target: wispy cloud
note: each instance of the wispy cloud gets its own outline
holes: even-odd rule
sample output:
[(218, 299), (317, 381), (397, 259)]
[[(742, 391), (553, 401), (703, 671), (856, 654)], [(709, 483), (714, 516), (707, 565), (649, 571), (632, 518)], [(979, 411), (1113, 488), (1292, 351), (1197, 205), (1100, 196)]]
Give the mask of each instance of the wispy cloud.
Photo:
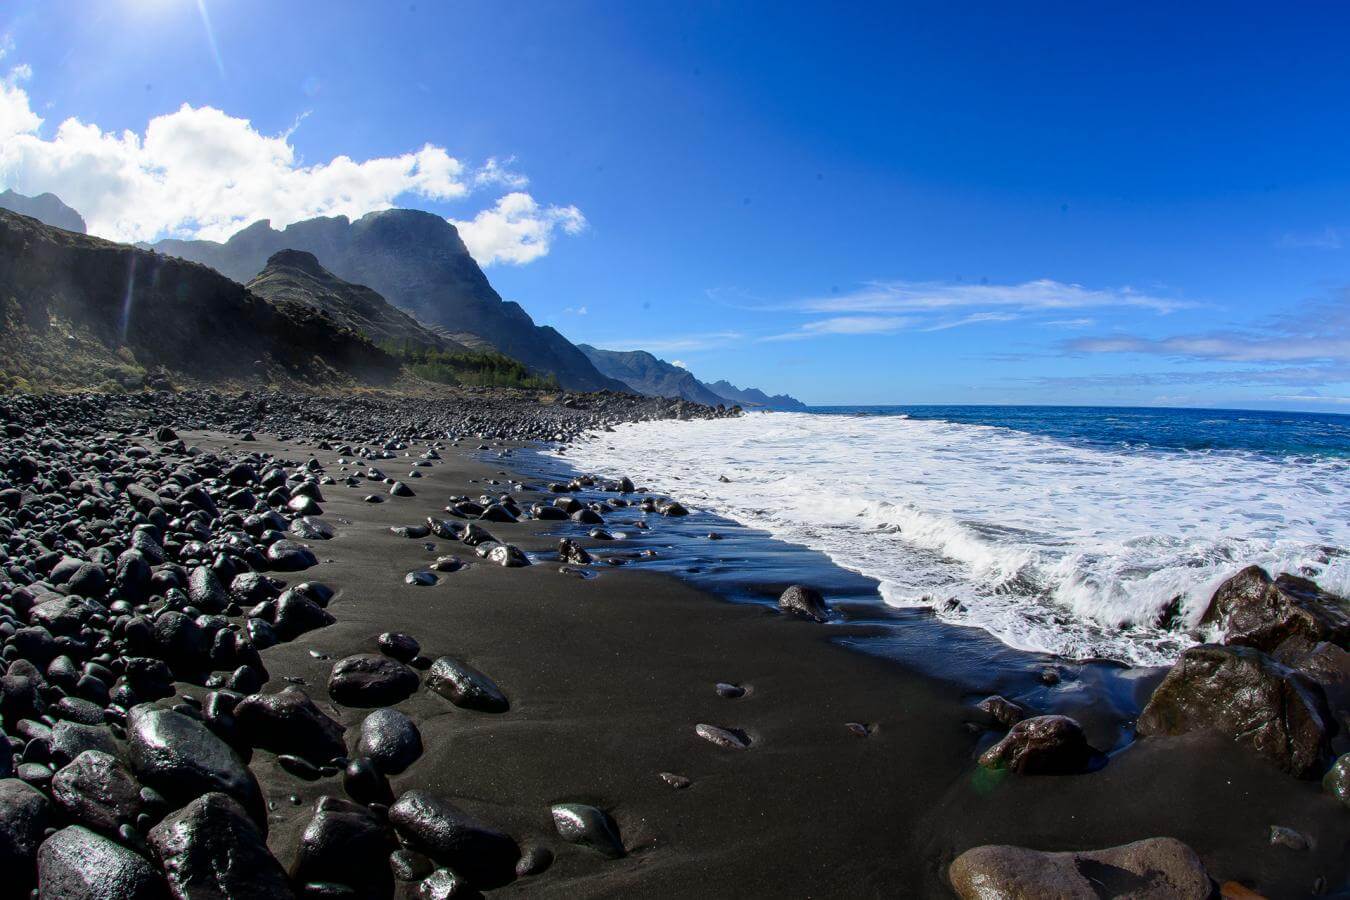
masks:
[(1096, 320), (1088, 317), (1081, 317), (1079, 318), (1050, 320), (1042, 323), (1048, 327), (1072, 329), (1091, 327), (1096, 324)]
[(1342, 232), (1338, 229), (1329, 226), (1319, 232), (1301, 234), (1297, 233), (1287, 233), (1281, 236), (1276, 242), (1277, 247), (1289, 249), (1316, 249), (1331, 250), (1342, 249)]
[(1022, 317), (1018, 314), (1014, 313), (986, 312), (981, 312), (968, 315), (958, 319), (939, 322), (921, 329), (928, 332), (938, 331), (984, 323), (1013, 321)]
[(992, 284), (984, 283), (881, 281), (868, 283), (858, 290), (849, 293), (809, 298), (790, 304), (788, 308), (821, 313), (858, 313), (865, 312), (914, 313), (985, 307), (1025, 312), (1052, 310), (1129, 307), (1147, 309), (1164, 314), (1196, 305), (1190, 302), (1141, 292), (1131, 287), (1096, 289), (1049, 279), (1039, 279), (1016, 284)]
[(1087, 388), (1122, 388), (1173, 385), (1283, 385), (1290, 388), (1314, 388), (1321, 385), (1350, 382), (1350, 366), (1285, 366), (1272, 368), (1214, 369), (1055, 376), (1039, 376), (1009, 380), (1030, 382), (1039, 386), (1061, 390), (1077, 390)]
[(746, 338), (743, 333), (735, 331), (718, 331), (675, 335), (667, 335), (657, 338), (627, 337), (608, 340), (596, 340), (587, 342), (601, 349), (620, 351), (642, 349), (657, 355), (665, 353), (686, 353), (714, 349), (731, 345), (742, 341)]
[(828, 335), (869, 335), (894, 333), (914, 325), (918, 321), (915, 317), (895, 316), (839, 316), (807, 322), (796, 331), (782, 333), (761, 337), (759, 341), (789, 341), (806, 339)]

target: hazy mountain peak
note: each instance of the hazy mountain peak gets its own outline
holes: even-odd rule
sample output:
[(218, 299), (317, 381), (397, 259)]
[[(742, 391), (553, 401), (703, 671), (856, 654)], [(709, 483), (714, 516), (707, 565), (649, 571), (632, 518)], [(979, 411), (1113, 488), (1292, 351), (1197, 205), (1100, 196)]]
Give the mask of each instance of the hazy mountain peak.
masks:
[(29, 216), (51, 226), (78, 233), (87, 233), (87, 228), (83, 217), (54, 194), (44, 193), (30, 197), (11, 190), (0, 191), (0, 207), (24, 215)]

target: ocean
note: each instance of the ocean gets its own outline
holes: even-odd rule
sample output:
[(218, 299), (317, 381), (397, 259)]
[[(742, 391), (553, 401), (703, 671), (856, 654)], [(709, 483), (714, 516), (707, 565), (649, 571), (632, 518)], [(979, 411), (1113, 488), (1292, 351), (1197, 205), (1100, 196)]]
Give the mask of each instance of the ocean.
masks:
[(624, 475), (713, 515), (820, 552), (842, 568), (877, 581), (880, 601), (895, 607), (928, 607), (944, 621), (983, 629), (1015, 649), (1146, 666), (1164, 665), (1204, 635), (1198, 623), (1217, 584), (1249, 563), (1310, 577), (1331, 592), (1350, 597), (1350, 416), (1215, 410), (1063, 407), (894, 406), (817, 408), (795, 413), (755, 412), (733, 420), (645, 422), (590, 435), (568, 446), (563, 457), (575, 470)]

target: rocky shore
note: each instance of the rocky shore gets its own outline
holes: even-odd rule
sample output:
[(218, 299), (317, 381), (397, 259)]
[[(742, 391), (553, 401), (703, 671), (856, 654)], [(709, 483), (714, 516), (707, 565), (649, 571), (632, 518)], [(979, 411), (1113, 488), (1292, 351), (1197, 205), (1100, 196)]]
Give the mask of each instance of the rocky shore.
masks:
[(1133, 745), (1110, 756), (1093, 747), (1078, 723), (917, 675), (903, 664), (846, 652), (830, 641), (870, 631), (805, 585), (784, 592), (780, 613), (716, 602), (676, 580), (623, 567), (619, 528), (656, 528), (689, 512), (679, 500), (620, 478), (527, 484), (507, 468), (513, 447), (643, 418), (729, 415), (696, 404), (613, 395), (486, 394), (452, 399), (160, 393), (0, 399), (0, 728), (0, 856), (9, 874), (0, 895), (20, 897), (447, 897), (499, 891), (576, 896), (800, 895), (1123, 896), (1294, 896), (1345, 890), (1350, 829), (1350, 764), (1345, 757), (1348, 628), (1342, 603), (1299, 578), (1244, 570), (1216, 593), (1208, 623), (1217, 642), (1190, 649), (1150, 695)]

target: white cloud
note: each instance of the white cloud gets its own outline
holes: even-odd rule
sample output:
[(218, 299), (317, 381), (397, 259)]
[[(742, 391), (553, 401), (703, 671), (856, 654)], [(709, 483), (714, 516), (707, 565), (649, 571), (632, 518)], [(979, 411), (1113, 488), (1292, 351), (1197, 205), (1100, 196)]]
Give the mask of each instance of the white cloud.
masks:
[(577, 207), (540, 206), (528, 193), (512, 192), (500, 198), (492, 208), (479, 212), (472, 220), (462, 221), (451, 219), (471, 253), (481, 265), (499, 262), (521, 265), (549, 253), (553, 238), (558, 230), (574, 235), (584, 230), (587, 222)]
[(672, 361), (671, 360), (671, 364), (679, 368), (688, 370), (687, 364), (682, 360), (677, 359)]
[[(526, 178), (507, 169), (511, 161), (492, 159), (474, 172), (441, 147), (428, 143), (416, 151), (358, 161), (344, 155), (307, 166), (291, 144), (292, 129), (274, 137), (259, 132), (250, 121), (211, 107), (183, 106), (149, 121), (144, 131), (105, 132), (97, 125), (68, 117), (48, 136), (21, 83), (32, 75), (27, 66), (14, 68), (0, 83), (0, 185), (27, 194), (54, 193), (84, 216), (92, 234), (120, 241), (153, 240), (168, 236), (223, 240), (250, 223), (267, 218), (278, 228), (311, 217), (344, 215), (352, 218), (393, 206), (400, 198), (442, 202), (463, 198), (476, 186), (524, 187)], [(483, 266), (499, 261), (522, 264), (548, 253), (556, 230), (575, 235), (586, 223), (577, 207), (540, 206), (529, 194), (514, 190), (467, 222), (457, 222), (471, 252)]]
[(588, 314), (588, 307), (584, 305), (577, 307), (567, 307), (562, 311), (566, 314), (571, 314), (580, 316), (584, 316)]
[(761, 341), (784, 341), (799, 340), (830, 335), (889, 334), (914, 325), (918, 320), (913, 317), (903, 316), (839, 316), (805, 323), (796, 331), (771, 335), (760, 338)]
[(1125, 306), (1150, 309), (1164, 314), (1192, 305), (1182, 301), (1145, 294), (1128, 287), (1113, 289), (1091, 289), (1075, 284), (1046, 279), (1038, 279), (1018, 284), (981, 284), (891, 281), (870, 283), (852, 293), (805, 299), (792, 304), (790, 308), (819, 313), (873, 313), (928, 312), (980, 307), (1010, 309), (1024, 312), (1101, 307), (1105, 308)]
[(1081, 339), (1068, 343), (1067, 348), (1070, 352), (1091, 353), (1128, 353), (1151, 354), (1181, 358), (1194, 358), (1241, 362), (1261, 362), (1270, 363), (1304, 361), (1350, 361), (1350, 334), (1297, 337), (1286, 335), (1267, 336), (1231, 333), (1227, 334), (1192, 335), (1153, 339), (1125, 335)]
[(1307, 234), (1285, 233), (1276, 243), (1277, 247), (1288, 249), (1316, 249), (1333, 250), (1340, 249), (1343, 245), (1341, 231), (1328, 225), (1320, 232)]
[(925, 327), (923, 331), (940, 331), (975, 324), (990, 322), (1004, 322), (1018, 320), (1020, 316), (1013, 313), (987, 312), (978, 312), (953, 320), (947, 320)]
[(733, 331), (694, 333), (683, 335), (655, 337), (649, 339), (626, 337), (614, 340), (595, 340), (586, 342), (602, 349), (613, 350), (622, 352), (639, 348), (655, 354), (690, 352), (696, 352), (739, 343), (746, 337), (741, 332)]

